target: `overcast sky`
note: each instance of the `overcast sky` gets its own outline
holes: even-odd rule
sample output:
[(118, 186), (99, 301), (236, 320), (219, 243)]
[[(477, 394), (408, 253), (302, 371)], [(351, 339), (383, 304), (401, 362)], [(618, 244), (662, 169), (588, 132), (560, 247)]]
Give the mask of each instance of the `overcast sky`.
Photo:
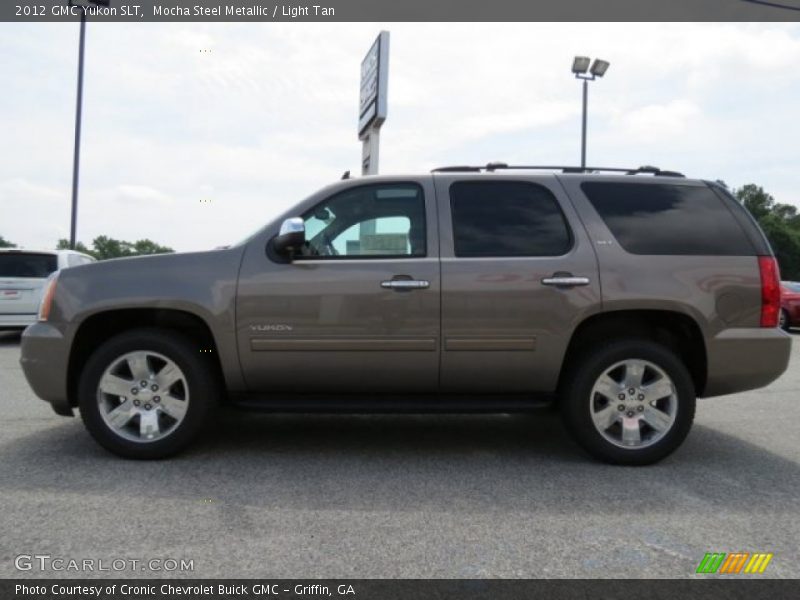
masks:
[[(100, 234), (130, 240), (149, 238), (180, 250), (205, 249), (237, 241), (319, 187), (339, 178), (345, 169), (359, 173), (360, 146), (355, 133), (360, 61), (380, 29), (391, 30), (389, 115), (381, 136), (381, 173), (419, 172), (447, 164), (484, 163), (494, 160), (531, 164), (578, 164), (580, 135), (580, 85), (569, 73), (573, 55), (584, 54), (612, 61), (606, 77), (590, 85), (589, 164), (604, 166), (655, 165), (739, 186), (752, 182), (762, 185), (781, 202), (800, 204), (800, 26), (772, 24), (274, 24), (88, 24), (78, 238), (87, 243)], [(69, 233), (77, 32), (77, 24), (4, 24), (0, 24), (0, 235), (26, 247), (52, 247)]]

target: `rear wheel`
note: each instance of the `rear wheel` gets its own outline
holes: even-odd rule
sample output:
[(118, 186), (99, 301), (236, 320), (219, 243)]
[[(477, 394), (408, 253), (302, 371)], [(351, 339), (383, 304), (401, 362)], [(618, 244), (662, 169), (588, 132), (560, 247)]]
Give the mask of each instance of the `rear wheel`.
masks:
[(616, 464), (641, 465), (654, 463), (672, 453), (683, 441), (691, 428), (695, 411), (695, 395), (693, 383), (686, 367), (672, 351), (661, 345), (644, 340), (627, 340), (608, 344), (580, 356), (569, 373), (562, 391), (561, 410), (566, 427), (582, 447), (597, 459)]
[(149, 459), (166, 457), (183, 449), (201, 429), (217, 389), (213, 371), (200, 355), (196, 344), (178, 333), (156, 329), (140, 329), (120, 334), (99, 347), (87, 362), (79, 383), (79, 408), (84, 424), (98, 443), (115, 454), (130, 458)]

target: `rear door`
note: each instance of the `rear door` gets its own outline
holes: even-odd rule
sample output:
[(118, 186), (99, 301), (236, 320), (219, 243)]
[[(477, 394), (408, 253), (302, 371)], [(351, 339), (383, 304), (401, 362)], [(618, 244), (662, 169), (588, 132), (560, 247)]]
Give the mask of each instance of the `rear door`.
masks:
[(442, 338), (441, 387), (443, 391), (511, 393), (554, 390), (571, 333), (581, 320), (600, 309), (600, 290), (596, 257), (577, 215), (554, 175), (543, 175), (530, 178), (448, 174), (435, 176), (441, 222), (442, 306)]
[(43, 286), (48, 276), (58, 268), (57, 255), (48, 253), (37, 253), (11, 250), (0, 253), (0, 315), (36, 315)]

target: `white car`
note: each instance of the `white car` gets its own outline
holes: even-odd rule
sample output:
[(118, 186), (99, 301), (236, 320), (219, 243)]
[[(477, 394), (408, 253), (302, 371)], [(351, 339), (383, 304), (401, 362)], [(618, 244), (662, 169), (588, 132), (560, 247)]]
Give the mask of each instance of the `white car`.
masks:
[(94, 257), (71, 250), (47, 250), (41, 251), (3, 247), (0, 251), (0, 329), (22, 329), (35, 322), (44, 285), (50, 275), (58, 270), (95, 262)]

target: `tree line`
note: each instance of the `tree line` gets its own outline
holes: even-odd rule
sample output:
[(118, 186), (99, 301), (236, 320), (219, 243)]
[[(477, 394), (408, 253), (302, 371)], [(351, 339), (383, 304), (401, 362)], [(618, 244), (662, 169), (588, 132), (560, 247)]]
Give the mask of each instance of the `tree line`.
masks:
[[(133, 242), (111, 238), (107, 236), (98, 236), (93, 240), (90, 248), (81, 242), (77, 242), (75, 250), (94, 257), (98, 260), (144, 255), (168, 253), (175, 252), (172, 248), (161, 245), (149, 239), (144, 239)], [(60, 239), (56, 245), (57, 250), (70, 248), (69, 239)], [(16, 247), (16, 245), (0, 236), (0, 247)]]
[(749, 184), (733, 191), (737, 200), (745, 206), (758, 222), (768, 239), (779, 263), (782, 280), (800, 281), (800, 215), (795, 205), (777, 203), (774, 198), (761, 187), (754, 184)]

